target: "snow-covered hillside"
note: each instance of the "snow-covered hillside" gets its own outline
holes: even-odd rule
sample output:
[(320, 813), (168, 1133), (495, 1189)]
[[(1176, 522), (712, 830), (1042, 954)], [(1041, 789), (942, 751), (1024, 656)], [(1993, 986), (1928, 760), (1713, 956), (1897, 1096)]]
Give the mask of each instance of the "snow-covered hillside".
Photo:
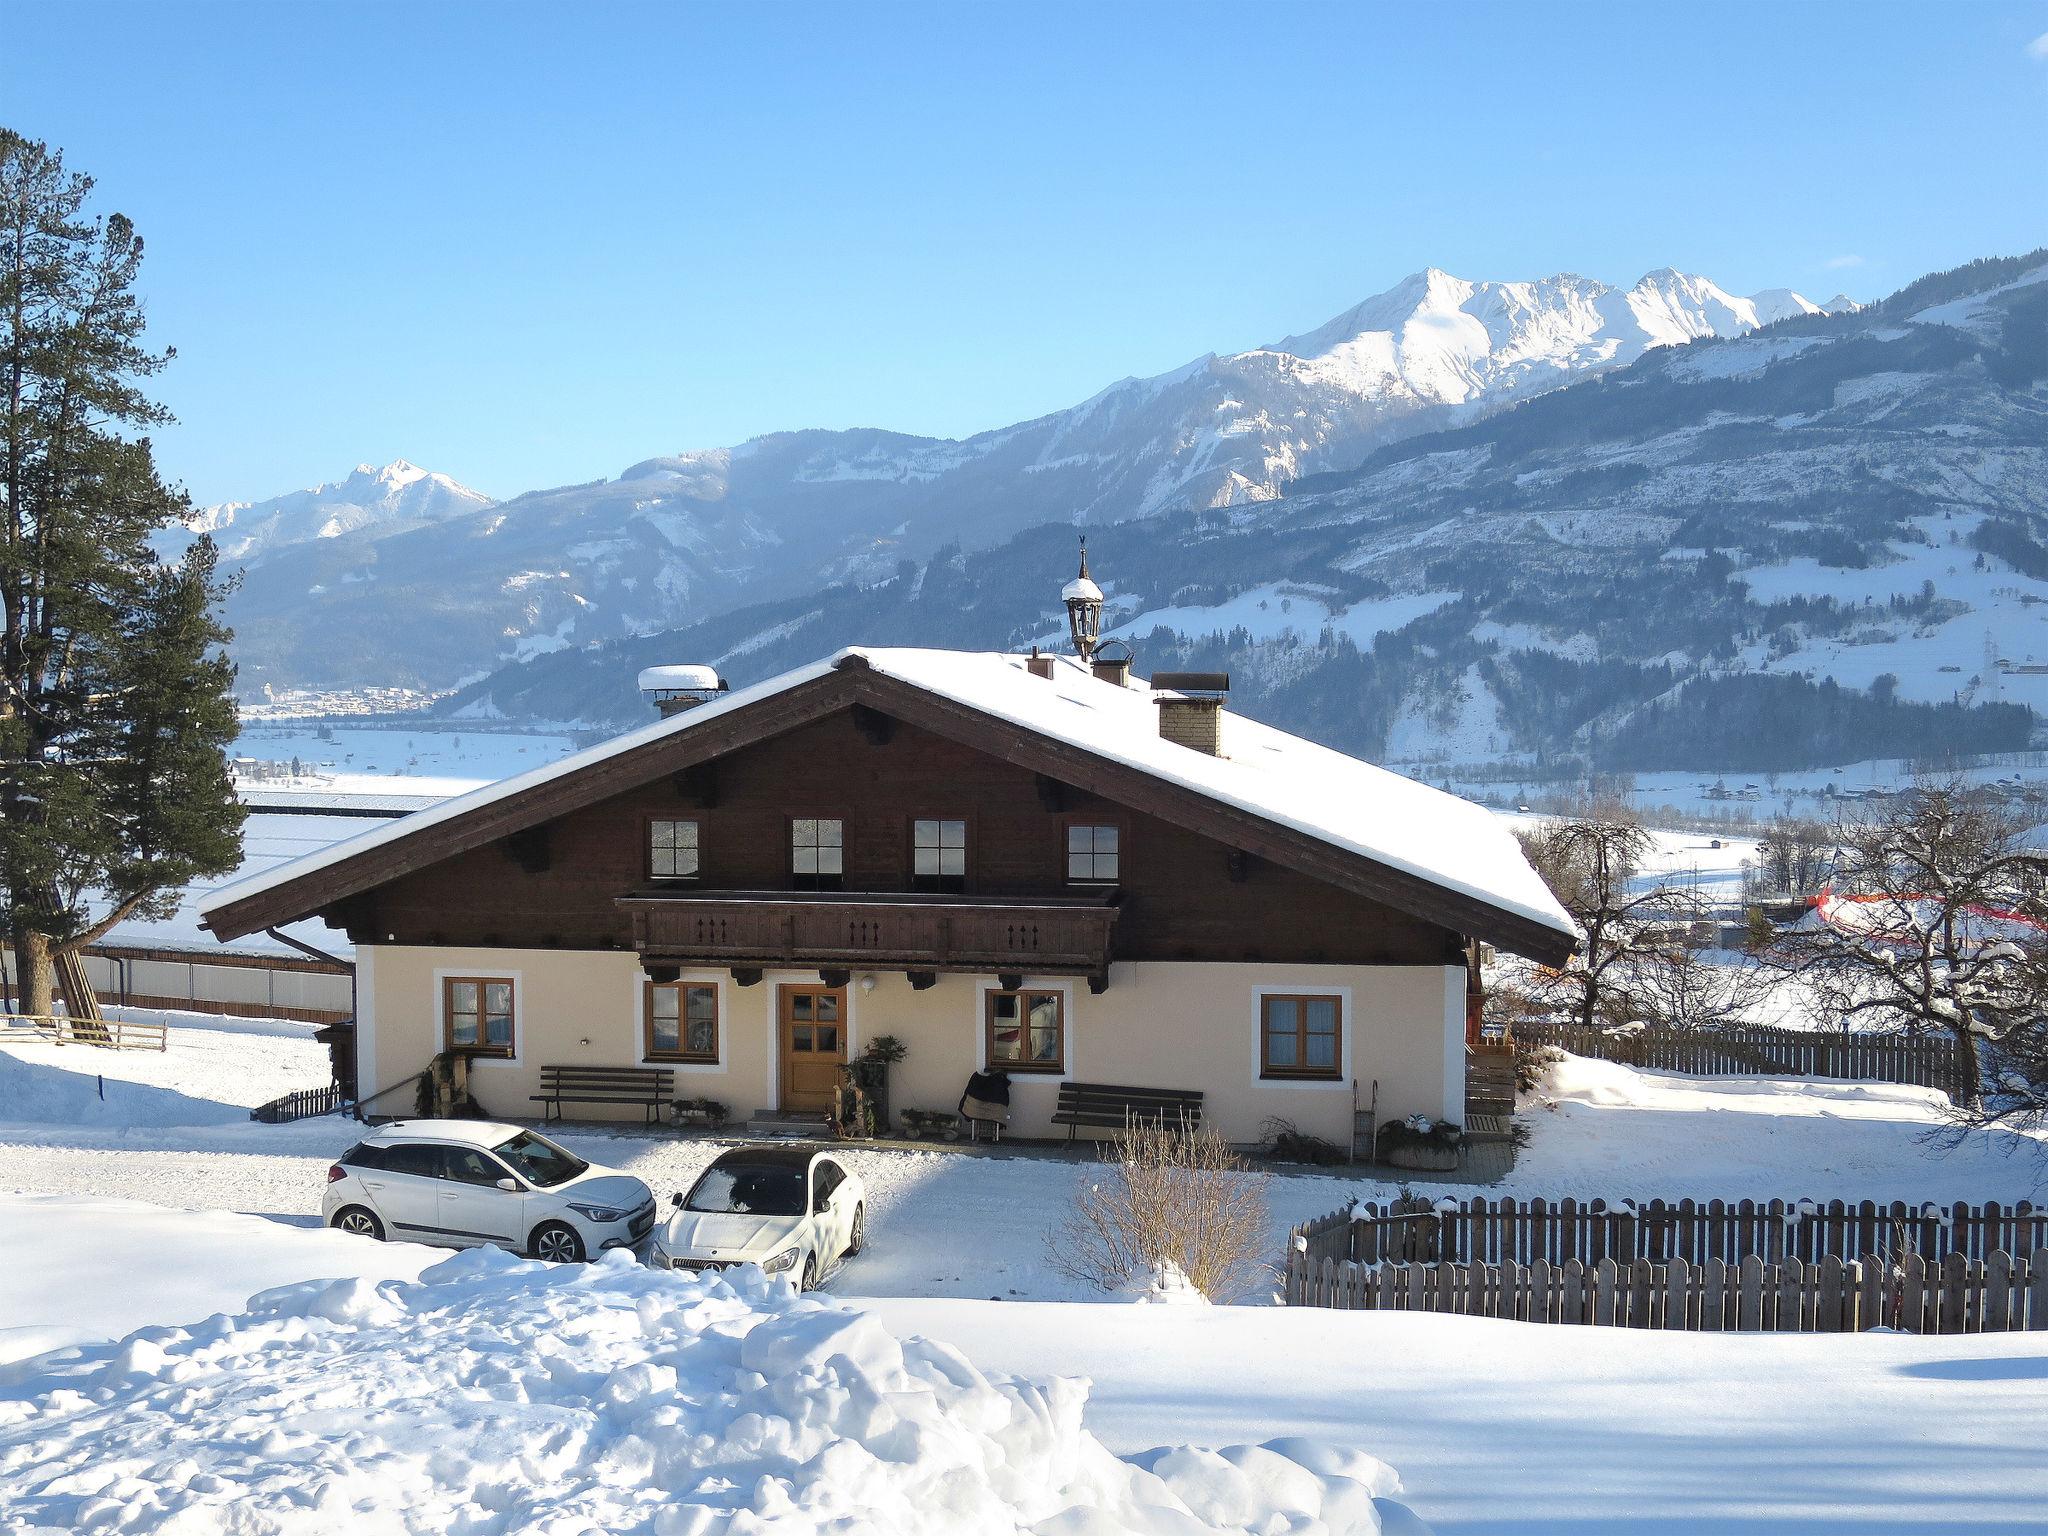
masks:
[(377, 536), (461, 516), (490, 506), (492, 500), (445, 475), (424, 470), (401, 459), (380, 467), (360, 463), (346, 478), (255, 502), (227, 502), (196, 510), (185, 527), (162, 532), (154, 542), (161, 557), (176, 558), (199, 534), (212, 534), (226, 568), (255, 563), (271, 552), (294, 544), (355, 534)]
[[(2048, 696), (2048, 251), (1925, 278), (1878, 304), (1834, 314), (1774, 293), (1738, 300), (1664, 273), (1625, 294), (1580, 291), (1550, 304), (1549, 359), (1592, 345), (1621, 356), (1621, 330), (1570, 329), (1602, 307), (1631, 316), (1635, 360), (1460, 427), (1385, 444), (1356, 469), (1291, 481), (1283, 495), (1129, 521), (1090, 538), (1110, 600), (1106, 628), (1138, 645), (1141, 670), (1229, 668), (1240, 708), (1365, 755), (1434, 765), (1573, 759), (1597, 769), (1774, 771), (1889, 757), (2025, 750)], [(682, 658), (716, 663), (739, 682), (881, 634), (994, 648), (1060, 640), (1066, 627), (1055, 597), (1072, 564), (1071, 532), (1038, 527), (992, 550), (947, 552), (898, 583), (809, 594), (706, 620), (678, 632), (509, 669), (461, 697), (457, 707), (558, 719), (633, 720), (644, 710), (630, 688), (636, 666)], [(1356, 311), (1287, 344), (1293, 370), (1343, 368), (1386, 389), (1427, 380), (1443, 413), (1464, 388), (1511, 388), (1529, 295), (1424, 276), (1402, 303)], [(1742, 333), (1660, 345), (1682, 325), (1712, 331), (1715, 317)]]
[(1302, 476), (1350, 469), (1389, 442), (1451, 426), (1693, 338), (1738, 336), (1782, 314), (1817, 310), (1789, 289), (1739, 298), (1700, 276), (1660, 269), (1625, 290), (1569, 273), (1529, 282), (1475, 282), (1429, 268), (1301, 335), (1249, 350), (1206, 355), (1160, 375), (1122, 380), (1069, 409), (953, 442), (871, 429), (781, 432), (743, 444), (649, 457), (605, 481), (538, 491), (492, 505), (449, 483), (433, 511), (386, 511), (359, 478), (266, 504), (209, 510), (231, 558), (254, 563), (231, 611), (244, 683), (446, 686), (508, 660), (675, 627), (749, 603), (846, 581), (873, 582), (952, 544), (979, 550), (1049, 521), (1086, 525), (1272, 502)]

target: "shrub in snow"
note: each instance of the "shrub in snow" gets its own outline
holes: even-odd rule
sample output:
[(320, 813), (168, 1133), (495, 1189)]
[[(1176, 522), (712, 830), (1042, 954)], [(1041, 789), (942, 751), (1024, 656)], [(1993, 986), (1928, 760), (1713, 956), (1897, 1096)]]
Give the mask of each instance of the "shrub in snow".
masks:
[(1402, 1517), (1391, 1472), (1367, 1455), (1301, 1440), (1117, 1459), (1082, 1427), (1085, 1383), (989, 1377), (948, 1346), (893, 1337), (875, 1318), (745, 1270), (705, 1278), (643, 1268), (621, 1254), (589, 1267), (537, 1265), (483, 1248), (438, 1263), (417, 1282), (311, 1281), (258, 1295), (244, 1314), (137, 1333), (124, 1343), (38, 1357), (0, 1370), (0, 1533), (239, 1532), (254, 1536), (325, 1536), (336, 1531), (644, 1536), (980, 1536), (1201, 1536), (1205, 1533), (1366, 1533)]
[(1077, 1185), (1075, 1210), (1048, 1235), (1050, 1261), (1062, 1272), (1110, 1291), (1120, 1291), (1169, 1262), (1208, 1299), (1225, 1302), (1239, 1294), (1259, 1270), (1267, 1237), (1264, 1175), (1252, 1171), (1213, 1130), (1132, 1122), (1114, 1140), (1114, 1159), (1098, 1176)]

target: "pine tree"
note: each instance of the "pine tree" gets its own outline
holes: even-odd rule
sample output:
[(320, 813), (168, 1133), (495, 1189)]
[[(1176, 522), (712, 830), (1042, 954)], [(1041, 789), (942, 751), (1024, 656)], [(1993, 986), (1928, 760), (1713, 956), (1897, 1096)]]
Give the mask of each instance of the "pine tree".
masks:
[(243, 812), (233, 796), (223, 753), (237, 726), (218, 607), (226, 595), (210, 540), (197, 540), (178, 566), (164, 566), (150, 549), (149, 534), (184, 517), (188, 499), (158, 476), (147, 431), (171, 419), (140, 387), (174, 355), (143, 347), (144, 315), (134, 288), (144, 247), (125, 216), (86, 217), (91, 178), (65, 171), (60, 153), (0, 127), (0, 690), (0, 895), (19, 970), (23, 1012), (51, 1012), (54, 958), (87, 945), (125, 917), (166, 913), (184, 883), (237, 866)]

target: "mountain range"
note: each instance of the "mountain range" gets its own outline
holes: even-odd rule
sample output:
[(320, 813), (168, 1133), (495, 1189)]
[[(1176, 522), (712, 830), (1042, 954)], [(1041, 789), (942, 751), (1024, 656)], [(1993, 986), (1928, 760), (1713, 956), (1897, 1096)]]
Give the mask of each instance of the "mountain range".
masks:
[(1663, 349), (1856, 306), (1844, 297), (1819, 306), (1786, 288), (1735, 297), (1704, 278), (1663, 268), (1625, 290), (1569, 273), (1531, 282), (1473, 282), (1430, 268), (1309, 331), (1250, 351), (1206, 355), (1166, 374), (1122, 380), (1072, 408), (956, 441), (866, 429), (774, 433), (744, 444), (645, 459), (606, 481), (535, 491), (500, 502), (403, 462), (267, 501), (208, 507), (164, 551), (208, 530), (246, 575), (229, 608), (243, 684), (452, 687), (506, 662), (705, 621), (742, 606), (817, 592), (835, 584), (874, 585), (951, 547), (984, 551), (1045, 522), (1101, 529), (1130, 520), (1273, 504), (1303, 478), (1350, 470), (1400, 440), (1459, 426)]
[[(709, 662), (739, 684), (853, 642), (1011, 647), (1062, 640), (1058, 587), (1073, 572), (1075, 524), (1084, 525), (1113, 630), (1137, 647), (1140, 670), (1228, 668), (1237, 708), (1382, 761), (1497, 765), (1519, 774), (1695, 768), (1767, 771), (1882, 756), (1924, 759), (2031, 747), (2048, 704), (2048, 249), (1931, 275), (1866, 308), (1739, 308), (1657, 273), (1621, 302), (1572, 280), (1488, 289), (1427, 274), (1307, 337), (1114, 389), (1075, 411), (1009, 431), (1033, 456), (1120, 421), (1126, 456), (1069, 473), (1068, 488), (1099, 490), (1124, 473), (1121, 499), (1047, 500), (1031, 524), (1003, 539), (993, 520), (965, 517), (951, 542), (922, 559), (907, 558), (925, 481), (870, 480), (869, 524), (897, 516), (883, 561), (836, 556), (838, 581), (716, 612), (676, 629), (542, 655), (464, 687), (444, 703), (449, 713), (621, 724), (646, 717), (632, 679), (649, 662)], [(1132, 494), (1132, 482), (1197, 487), (1186, 467), (1228, 459), (1242, 480), (1201, 480), (1193, 495)], [(1341, 377), (1307, 418), (1287, 416), (1281, 391), (1315, 375)], [(1672, 345), (1643, 318), (1668, 297), (1697, 334)], [(1210, 391), (1227, 395), (1244, 433), (1197, 432)], [(727, 499), (748, 499), (736, 467), (791, 450), (773, 438), (727, 465)], [(1516, 350), (1581, 362), (1549, 377), (1519, 363)], [(1254, 414), (1245, 378), (1269, 381)]]

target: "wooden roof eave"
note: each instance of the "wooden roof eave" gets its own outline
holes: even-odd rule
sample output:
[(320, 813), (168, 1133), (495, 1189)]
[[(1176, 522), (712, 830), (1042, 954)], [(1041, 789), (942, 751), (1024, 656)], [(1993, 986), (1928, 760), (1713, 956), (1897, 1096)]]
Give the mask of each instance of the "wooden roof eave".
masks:
[(304, 918), (353, 895), (683, 769), (820, 719), (854, 702), (852, 678), (837, 672), (808, 680), (713, 721), (662, 736), (579, 771), (549, 779), (465, 813), (334, 862), (205, 914), (200, 925), (223, 941)]

